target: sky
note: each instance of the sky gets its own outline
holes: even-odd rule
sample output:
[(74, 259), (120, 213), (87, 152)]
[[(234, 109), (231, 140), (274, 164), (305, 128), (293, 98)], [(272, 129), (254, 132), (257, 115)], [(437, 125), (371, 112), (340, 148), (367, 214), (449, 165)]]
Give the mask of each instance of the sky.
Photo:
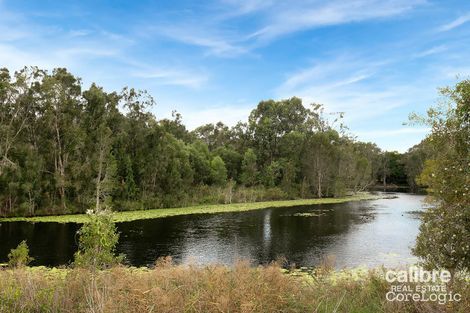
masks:
[(208, 123), (221, 121), (231, 126), (246, 120), (250, 112), (262, 100), (301, 97), (305, 106), (315, 103), (323, 104), (327, 113), (345, 112), (344, 121), (358, 140), (374, 142), (383, 149), (403, 152), (423, 139), (428, 130), (425, 126), (407, 124), (410, 112), (423, 113), (439, 99), (438, 88), (451, 85), (470, 75), (470, 1), (404, 0), (301, 0), (279, 1), (262, 0), (152, 1), (95, 0), (67, 1), (0, 0), (0, 67), (6, 67), (13, 71), (31, 65), (50, 70), (56, 67), (65, 67), (82, 79), (84, 88), (95, 82), (109, 91), (120, 90), (125, 86), (148, 90), (158, 103), (152, 110), (158, 119), (170, 117), (173, 109), (182, 114), (184, 123), (190, 129)]

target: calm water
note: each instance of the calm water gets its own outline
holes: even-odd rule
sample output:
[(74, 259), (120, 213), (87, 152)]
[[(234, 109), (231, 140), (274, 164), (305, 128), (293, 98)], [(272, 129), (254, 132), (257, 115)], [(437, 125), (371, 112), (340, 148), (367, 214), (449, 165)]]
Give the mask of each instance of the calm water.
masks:
[[(328, 205), (316, 205), (285, 208), (273, 208), (247, 212), (181, 216), (121, 223), (117, 225), (121, 235), (117, 251), (125, 254), (129, 263), (136, 266), (153, 264), (158, 257), (170, 255), (178, 263), (216, 263), (231, 264), (239, 259), (249, 259), (255, 264), (265, 264), (281, 256), (298, 266), (313, 266), (318, 264), (324, 256), (335, 256), (337, 268), (362, 265), (371, 266), (383, 265), (392, 266), (411, 262), (415, 260), (411, 255), (410, 248), (414, 243), (420, 222), (416, 215), (409, 212), (422, 210), (424, 196), (395, 193), (396, 198)], [(26, 238), (36, 265), (58, 265), (70, 263), (76, 248), (76, 234), (79, 224), (35, 223), (16, 222), (0, 224), (0, 262), (4, 262), (10, 249), (16, 246), (22, 240)]]

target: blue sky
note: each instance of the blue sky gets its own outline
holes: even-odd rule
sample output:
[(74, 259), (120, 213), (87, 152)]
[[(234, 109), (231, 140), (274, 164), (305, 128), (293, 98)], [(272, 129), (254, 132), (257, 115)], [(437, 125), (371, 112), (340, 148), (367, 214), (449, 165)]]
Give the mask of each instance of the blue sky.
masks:
[(301, 97), (306, 105), (313, 102), (324, 104), (327, 112), (345, 112), (345, 122), (358, 139), (376, 142), (382, 149), (404, 151), (421, 140), (427, 131), (423, 126), (404, 126), (410, 112), (423, 112), (438, 99), (437, 88), (455, 83), (458, 75), (466, 78), (470, 73), (470, 1), (395, 0), (271, 1), (252, 0), (172, 1), (48, 1), (0, 0), (0, 65), (16, 71), (26, 65), (36, 65), (44, 68), (65, 67), (83, 79), (85, 89), (93, 81), (109, 90), (119, 90), (124, 86), (147, 89), (158, 102), (153, 110), (158, 118), (170, 117), (172, 109), (182, 113), (184, 123), (191, 129), (204, 123), (222, 121), (229, 125), (245, 119), (261, 99)]

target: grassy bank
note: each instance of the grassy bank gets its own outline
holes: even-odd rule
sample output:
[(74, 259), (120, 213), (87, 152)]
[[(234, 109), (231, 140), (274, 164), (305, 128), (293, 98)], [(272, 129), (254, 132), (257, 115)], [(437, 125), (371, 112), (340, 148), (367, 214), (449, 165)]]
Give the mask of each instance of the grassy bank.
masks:
[(379, 274), (367, 271), (360, 274), (319, 272), (308, 280), (304, 277), (283, 274), (277, 265), (253, 268), (246, 263), (240, 263), (231, 268), (220, 266), (176, 266), (163, 262), (154, 269), (142, 269), (119, 267), (94, 273), (81, 269), (64, 269), (28, 268), (9, 270), (0, 270), (0, 312), (178, 312), (359, 312), (364, 313), (371, 312), (470, 312), (470, 287), (468, 283), (456, 281), (452, 290), (462, 295), (462, 301), (440, 306), (437, 302), (388, 302), (385, 296), (391, 287)]
[[(179, 208), (158, 209), (131, 211), (114, 212), (113, 218), (115, 222), (122, 222), (145, 219), (152, 219), (178, 215), (199, 214), (204, 214), (230, 212), (240, 212), (275, 207), (287, 207), (303, 205), (342, 203), (351, 201), (370, 200), (381, 198), (379, 196), (368, 193), (360, 193), (350, 196), (338, 198), (307, 199), (280, 201), (257, 202), (249, 203), (220, 204), (212, 205), (202, 205)], [(24, 221), (33, 222), (54, 222), (65, 223), (69, 222), (82, 223), (88, 220), (86, 214), (76, 214), (72, 215), (63, 215), (47, 216), (25, 217), (0, 218), (0, 222)]]

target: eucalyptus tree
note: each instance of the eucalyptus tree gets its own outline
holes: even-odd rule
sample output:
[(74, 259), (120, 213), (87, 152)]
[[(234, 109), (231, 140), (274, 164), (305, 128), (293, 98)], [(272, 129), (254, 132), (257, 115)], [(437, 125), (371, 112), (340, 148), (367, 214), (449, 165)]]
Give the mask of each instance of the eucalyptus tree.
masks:
[(252, 134), (253, 146), (255, 149), (259, 162), (263, 165), (268, 165), (280, 156), (280, 146), (282, 138), (289, 133), (293, 131), (304, 131), (307, 125), (307, 121), (310, 115), (309, 110), (305, 108), (300, 98), (295, 98), (279, 101), (270, 100), (260, 102), (256, 108), (251, 113), (249, 117), (249, 127)]
[[(32, 103), (30, 99), (31, 92), (28, 84), (32, 75), (32, 73), (26, 68), (16, 73), (14, 78), (12, 78), (7, 68), (2, 68), (0, 71), (0, 174), (7, 168), (16, 168), (17, 166), (13, 160), (11, 160), (10, 153), (20, 135), (26, 128), (32, 112), (35, 112), (31, 107)], [(38, 70), (33, 68), (32, 71), (35, 72)]]
[(84, 117), (83, 121), (86, 134), (86, 146), (89, 151), (86, 158), (88, 161), (83, 164), (88, 164), (92, 172), (92, 179), (89, 181), (94, 181), (94, 201), (96, 210), (101, 210), (103, 202), (107, 207), (111, 206), (111, 198), (116, 186), (117, 163), (112, 151), (114, 141), (112, 128), (116, 128), (115, 121), (112, 117), (113, 114), (120, 114), (118, 110), (119, 96), (115, 93), (107, 94), (93, 83), (89, 90), (83, 92), (83, 97), (85, 102), (84, 109)]
[(193, 133), (196, 137), (204, 142), (208, 146), (211, 151), (215, 149), (220, 147), (224, 147), (228, 146), (231, 140), (232, 134), (230, 128), (223, 123), (219, 122), (215, 124), (210, 123), (199, 127), (194, 130)]
[(84, 148), (83, 143), (83, 130), (80, 126), (80, 122), (83, 110), (83, 104), (81, 100), (81, 85), (80, 80), (63, 68), (58, 68), (53, 71), (51, 75), (45, 75), (41, 82), (40, 89), (41, 96), (40, 103), (40, 109), (43, 113), (41, 124), (44, 130), (44, 136), (41, 140), (41, 144), (46, 145), (51, 149), (52, 153), (48, 161), (53, 164), (54, 181), (60, 198), (62, 209), (66, 210), (68, 196), (74, 192), (70, 188), (74, 171), (79, 164), (79, 155)]
[(36, 85), (41, 81), (44, 72), (36, 68), (25, 68), (17, 72), (12, 77), (7, 69), (0, 69), (0, 188), (5, 191), (0, 194), (0, 212), (5, 211), (11, 214), (15, 207), (27, 207), (28, 214), (33, 214), (38, 202), (41, 190), (40, 186), (42, 159), (37, 154), (38, 147), (36, 138), (37, 134), (36, 119), (38, 114)]

